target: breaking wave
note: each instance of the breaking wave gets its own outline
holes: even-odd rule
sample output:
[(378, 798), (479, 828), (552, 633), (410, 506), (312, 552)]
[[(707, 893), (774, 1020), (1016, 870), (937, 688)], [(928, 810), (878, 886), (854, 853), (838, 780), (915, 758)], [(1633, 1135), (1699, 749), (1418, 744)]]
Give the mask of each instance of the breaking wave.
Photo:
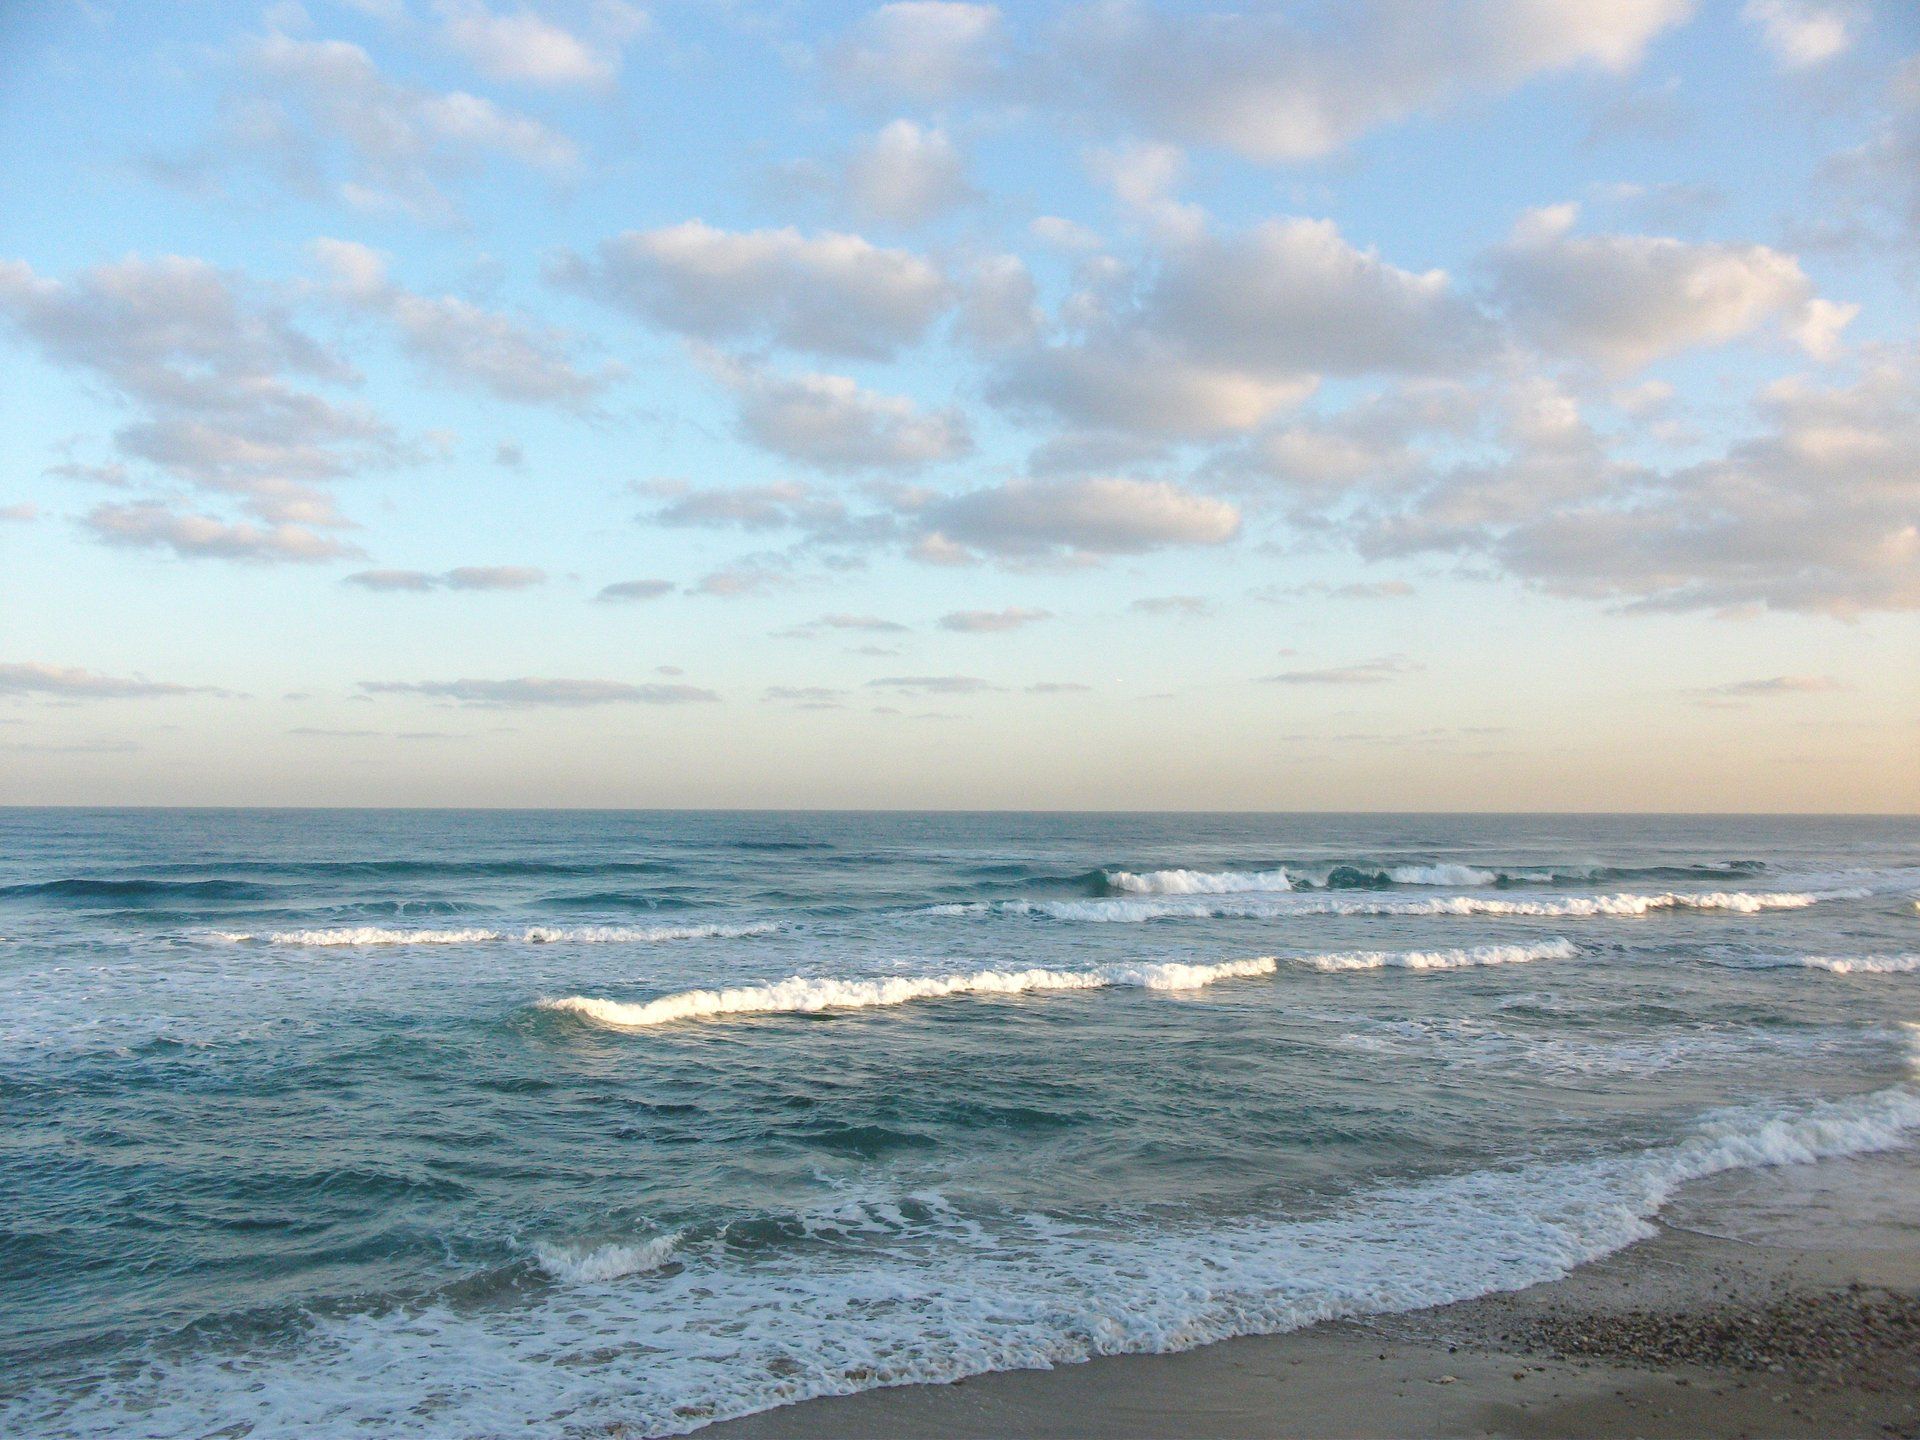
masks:
[(1123, 923), (1182, 918), (1272, 918), (1293, 915), (1384, 916), (1460, 916), (1578, 918), (1598, 917), (1633, 918), (1664, 910), (1700, 910), (1745, 913), (1806, 908), (1824, 899), (1854, 898), (1862, 892), (1715, 892), (1705, 892), (1557, 897), (1526, 900), (1481, 896), (1412, 897), (1367, 899), (1295, 894), (1212, 899), (1120, 898), (1086, 900), (980, 902), (929, 907), (923, 914), (959, 916), (992, 912), (1039, 915), (1061, 920)]
[(1259, 872), (1206, 872), (1184, 869), (1175, 869), (1138, 873), (1123, 871), (1105, 872), (1105, 880), (1113, 889), (1136, 894), (1215, 894), (1245, 892), (1287, 892), (1294, 888), (1288, 873), (1283, 867)]
[(538, 1242), (533, 1247), (535, 1257), (543, 1270), (555, 1280), (574, 1285), (594, 1285), (657, 1270), (669, 1262), (682, 1236), (676, 1232), (633, 1244), (610, 1244), (585, 1248)]
[[(1285, 1332), (1333, 1319), (1415, 1310), (1547, 1282), (1656, 1233), (1652, 1220), (1682, 1185), (1726, 1171), (1801, 1164), (1898, 1148), (1920, 1127), (1920, 1093), (1901, 1084), (1844, 1100), (1726, 1110), (1704, 1116), (1674, 1142), (1586, 1159), (1483, 1169), (1359, 1194), (1334, 1215), (1101, 1228), (1043, 1216), (997, 1217), (926, 1205), (836, 1236), (833, 1265), (816, 1263), (816, 1245), (762, 1251), (746, 1263), (723, 1243), (677, 1252), (677, 1274), (665, 1268), (667, 1238), (585, 1251), (549, 1247), (540, 1262), (572, 1289), (563, 1304), (461, 1313), (441, 1302), (314, 1320), (297, 1347), (263, 1347), (245, 1355), (153, 1356), (143, 1374), (63, 1402), (25, 1393), (0, 1406), (21, 1433), (182, 1436), (253, 1430), (318, 1437), (343, 1428), (447, 1437), (533, 1429), (673, 1435), (774, 1406), (888, 1385), (946, 1382), (998, 1369), (1049, 1368), (1105, 1355), (1177, 1352), (1236, 1336)], [(554, 1356), (593, 1356), (589, 1366), (554, 1363)]]
[(894, 1006), (918, 1000), (967, 995), (1003, 995), (1125, 987), (1167, 991), (1196, 989), (1220, 980), (1271, 975), (1278, 963), (1271, 956), (1212, 964), (1164, 963), (1112, 965), (1074, 972), (1036, 968), (1016, 971), (987, 971), (939, 976), (897, 976), (863, 980), (793, 977), (775, 983), (719, 990), (691, 990), (638, 1004), (576, 995), (539, 1002), (542, 1009), (568, 1013), (597, 1024), (620, 1029), (636, 1029), (677, 1022), (731, 1015), (802, 1013)]
[(1441, 970), (1575, 958), (1579, 952), (1572, 943), (1563, 938), (1534, 945), (1496, 945), (1429, 951), (1388, 952), (1370, 951), (1335, 953), (1302, 958), (1299, 963), (1315, 969), (1332, 972), (1397, 968), (1413, 970)]
[(509, 942), (530, 944), (559, 943), (595, 944), (645, 943), (714, 938), (734, 938), (770, 933), (780, 928), (771, 922), (758, 924), (643, 927), (601, 926), (555, 927), (534, 926), (516, 930), (465, 928), (401, 930), (377, 927), (356, 927), (275, 932), (256, 934), (249, 932), (214, 932), (215, 938), (231, 942), (252, 942), (283, 946), (316, 947), (361, 947), (464, 944)]
[(1791, 963), (1836, 974), (1879, 974), (1912, 973), (1920, 970), (1920, 953), (1871, 956), (1804, 956)]

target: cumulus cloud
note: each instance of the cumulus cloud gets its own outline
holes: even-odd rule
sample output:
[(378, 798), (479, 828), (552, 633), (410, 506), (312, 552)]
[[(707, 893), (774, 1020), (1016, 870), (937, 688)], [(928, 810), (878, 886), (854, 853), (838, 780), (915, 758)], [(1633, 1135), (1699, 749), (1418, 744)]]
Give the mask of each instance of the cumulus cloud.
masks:
[(1001, 13), (995, 6), (944, 0), (902, 0), (877, 7), (853, 27), (825, 56), (828, 73), (845, 88), (887, 97), (927, 102), (944, 100), (976, 90), (993, 74), (1006, 42)]
[(244, 48), (239, 63), (249, 83), (229, 100), (225, 146), (236, 155), (256, 157), (270, 174), (302, 194), (372, 212), (393, 211), (442, 223), (458, 217), (447, 183), (492, 161), (509, 161), (555, 177), (572, 174), (580, 158), (571, 140), (544, 123), (469, 93), (422, 90), (387, 79), (362, 47), (336, 40), (306, 40), (273, 33)]
[(243, 521), (230, 523), (205, 514), (179, 511), (162, 504), (99, 505), (82, 518), (81, 525), (102, 543), (129, 548), (166, 549), (187, 560), (206, 558), (254, 562), (319, 562), (358, 557), (362, 552), (356, 547), (307, 526), (290, 523), (258, 524)]
[(966, 159), (945, 130), (898, 118), (861, 143), (847, 160), (842, 177), (842, 191), (849, 208), (866, 219), (906, 226), (922, 225), (979, 198), (967, 177)]
[[(65, 281), (40, 275), (22, 261), (0, 261), (0, 315), (54, 363), (86, 374), (135, 409), (137, 416), (114, 433), (114, 443), (126, 459), (145, 462), (182, 481), (235, 497), (252, 513), (275, 527), (330, 528), (343, 524), (321, 483), (401, 458), (401, 448), (389, 427), (362, 407), (337, 404), (308, 388), (312, 382), (348, 383), (357, 378), (350, 366), (297, 327), (281, 307), (258, 294), (243, 278), (195, 258), (137, 256), (92, 267)], [(108, 529), (140, 519), (111, 507), (98, 513)], [(89, 467), (121, 480), (126, 472), (114, 467)], [(301, 549), (290, 531), (282, 549)]]
[[(1572, 235), (1578, 207), (1563, 204), (1533, 213), (1520, 222), (1510, 243), (1495, 255), (1499, 291), (1520, 331), (1549, 351), (1590, 359), (1616, 371), (1630, 371), (1662, 356), (1697, 347), (1721, 344), (1752, 332), (1769, 319), (1803, 313), (1813, 297), (1811, 285), (1795, 258), (1762, 245), (1693, 244), (1666, 237), (1630, 235)], [(1825, 311), (1812, 332), (1817, 342), (1837, 332)]]
[(64, 700), (146, 698), (198, 694), (225, 695), (229, 692), (206, 686), (192, 686), (150, 681), (136, 677), (115, 677), (75, 667), (64, 667), (34, 662), (0, 662), (0, 697), (48, 697)]
[(613, 603), (643, 601), (658, 598), (672, 592), (677, 587), (671, 582), (659, 579), (637, 579), (608, 584), (601, 589), (595, 597), (597, 601)]
[(1742, 17), (1754, 30), (1781, 70), (1800, 70), (1821, 65), (1843, 54), (1853, 46), (1867, 19), (1861, 6), (1854, 4), (1812, 3), (1808, 0), (1748, 0), (1742, 11)]
[(602, 88), (612, 83), (620, 68), (619, 41), (644, 28), (645, 14), (627, 5), (601, 8), (606, 34), (589, 38), (572, 32), (528, 9), (499, 13), (474, 0), (444, 0), (439, 4), (444, 42), (491, 79), (545, 86)]
[(1492, 541), (1494, 551), (1512, 570), (1560, 592), (1618, 598), (1640, 608), (1730, 610), (1753, 606), (1848, 615), (1867, 609), (1920, 609), (1920, 391), (1910, 370), (1887, 363), (1848, 385), (1825, 387), (1796, 379), (1766, 388), (1757, 406), (1766, 428), (1713, 460), (1644, 479), (1590, 503), (1548, 510)]
[(492, 708), (548, 707), (574, 708), (616, 704), (669, 705), (716, 702), (720, 697), (711, 690), (680, 684), (634, 684), (604, 680), (525, 677), (508, 679), (462, 679), (447, 681), (362, 681), (359, 688), (370, 695), (401, 694), (443, 699), (465, 705)]
[(1385, 683), (1424, 668), (1400, 656), (1387, 656), (1345, 666), (1287, 671), (1262, 677), (1263, 683), (1297, 686), (1359, 686)]
[(1149, 134), (1182, 142), (1225, 146), (1261, 161), (1300, 161), (1328, 155), (1375, 127), (1439, 109), (1475, 93), (1504, 93), (1537, 76), (1581, 67), (1616, 74), (1633, 68), (1653, 39), (1688, 16), (1692, 0), (1621, 0), (1605, 5), (1543, 5), (1531, 0), (1494, 0), (1468, 5), (1358, 5), (1336, 8), (1308, 27), (1282, 11), (1262, 8), (1199, 14), (1119, 0), (1071, 10), (1050, 39), (1040, 90), (1057, 104), (1109, 111)]
[(964, 633), (998, 633), (1021, 628), (1053, 618), (1052, 611), (1014, 607), (998, 610), (976, 610), (951, 612), (941, 617), (938, 623), (941, 629)]
[(20, 502), (0, 507), (0, 521), (22, 523), (32, 522), (38, 518), (39, 512), (38, 506), (31, 502)]
[(868, 390), (849, 377), (820, 373), (785, 375), (745, 364), (730, 364), (717, 371), (736, 395), (741, 433), (748, 441), (775, 454), (821, 470), (845, 472), (890, 470), (909, 471), (967, 456), (975, 448), (966, 418), (958, 409), (926, 411), (910, 398)]
[(1143, 297), (1097, 316), (1078, 340), (1034, 348), (1009, 362), (993, 390), (997, 399), (1018, 409), (1044, 409), (1085, 427), (1202, 435), (1245, 431), (1312, 392), (1320, 376), (1423, 372), (1471, 363), (1484, 344), (1485, 323), (1440, 270), (1410, 273), (1349, 244), (1330, 221), (1270, 221), (1243, 232), (1200, 236), (1170, 247)]
[(788, 638), (811, 638), (823, 630), (831, 630), (870, 633), (907, 633), (911, 627), (871, 614), (835, 613), (821, 616), (811, 621), (794, 626), (779, 633)]
[(463, 591), (518, 591), (545, 583), (548, 577), (544, 570), (526, 566), (466, 566), (435, 574), (416, 570), (378, 569), (359, 572), (345, 577), (344, 582), (371, 590), (421, 592), (438, 588)]
[(595, 256), (564, 255), (552, 271), (559, 281), (678, 333), (707, 340), (767, 340), (802, 351), (881, 360), (921, 337), (951, 301), (950, 285), (933, 263), (908, 251), (878, 247), (857, 235), (834, 233), (806, 236), (792, 228), (734, 232), (693, 220), (660, 229), (628, 232), (601, 244)]
[(613, 366), (590, 371), (571, 359), (572, 337), (552, 327), (490, 311), (452, 295), (433, 297), (416, 294), (389, 281), (386, 256), (360, 243), (324, 238), (313, 242), (312, 252), (328, 274), (332, 294), (345, 303), (386, 319), (395, 327), (407, 352), (428, 371), (509, 401), (587, 411), (619, 372)]
[(1187, 491), (1167, 482), (1112, 478), (1091, 478), (1054, 482), (1019, 480), (950, 497), (926, 507), (920, 517), (929, 534), (945, 543), (1012, 557), (1036, 557), (1064, 551), (1102, 555), (1134, 553), (1175, 546), (1221, 544), (1239, 532), (1240, 512), (1231, 502)]
[(1573, 398), (1542, 377), (1513, 385), (1499, 435), (1500, 459), (1440, 467), (1390, 493), (1362, 492), (1341, 499), (1358, 505), (1355, 537), (1362, 553), (1374, 557), (1433, 550), (1473, 556), (1554, 593), (1612, 601), (1632, 609), (1736, 612), (1765, 608), (1850, 616), (1866, 611), (1920, 609), (1920, 394), (1913, 357), (1883, 357), (1851, 382), (1822, 385), (1801, 377), (1769, 384), (1755, 399), (1755, 429), (1714, 458), (1664, 469), (1616, 457), (1616, 443), (1592, 429)]

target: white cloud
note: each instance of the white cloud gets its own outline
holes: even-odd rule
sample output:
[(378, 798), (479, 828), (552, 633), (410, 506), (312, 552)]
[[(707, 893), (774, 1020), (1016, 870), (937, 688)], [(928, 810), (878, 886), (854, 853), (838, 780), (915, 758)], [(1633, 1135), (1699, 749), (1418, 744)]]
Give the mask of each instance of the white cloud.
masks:
[(677, 587), (671, 582), (658, 579), (639, 579), (608, 584), (602, 588), (595, 598), (603, 602), (631, 602), (655, 599), (672, 592)]
[(1693, 244), (1671, 238), (1634, 235), (1574, 236), (1575, 206), (1565, 205), (1531, 213), (1516, 229), (1512, 241), (1494, 256), (1499, 289), (1520, 332), (1550, 351), (1588, 358), (1616, 371), (1629, 371), (1660, 357), (1690, 348), (1721, 344), (1748, 334), (1770, 319), (1805, 313), (1812, 287), (1794, 257), (1761, 245)]
[(981, 678), (962, 675), (941, 675), (937, 676), (896, 676), (876, 678), (867, 682), (868, 688), (881, 688), (911, 693), (958, 695), (982, 693), (1000, 688)]
[(499, 13), (474, 0), (444, 0), (438, 5), (444, 41), (489, 78), (553, 87), (580, 86), (599, 89), (612, 83), (620, 68), (618, 46), (593, 43), (527, 9)]
[(656, 523), (679, 526), (729, 527), (752, 531), (788, 528), (809, 530), (839, 526), (847, 519), (844, 503), (791, 481), (764, 485), (708, 489), (681, 493), (652, 517)]
[(1883, 359), (1853, 382), (1828, 386), (1797, 378), (1767, 385), (1755, 403), (1760, 427), (1712, 460), (1665, 470), (1620, 460), (1565, 392), (1539, 378), (1512, 387), (1499, 435), (1500, 458), (1442, 469), (1386, 493), (1359, 491), (1358, 547), (1373, 557), (1433, 549), (1471, 555), (1554, 593), (1613, 601), (1633, 609), (1739, 612), (1765, 608), (1849, 616), (1872, 610), (1920, 610), (1920, 388), (1911, 356), (1903, 363)]
[(205, 514), (179, 512), (160, 503), (97, 506), (83, 518), (82, 525), (104, 543), (125, 547), (168, 549), (181, 558), (206, 558), (261, 562), (321, 562), (359, 556), (359, 549), (301, 524), (258, 525), (247, 522), (229, 523)]
[(1409, 273), (1349, 244), (1330, 221), (1270, 221), (1246, 231), (1173, 245), (1141, 300), (1099, 318), (1079, 341), (1033, 348), (1006, 365), (994, 394), (1014, 407), (1044, 407), (1077, 424), (1100, 428), (1201, 435), (1247, 430), (1312, 392), (1320, 376), (1389, 372), (1414, 373), (1471, 362), (1484, 346), (1484, 323), (1439, 270)]
[(1781, 70), (1800, 70), (1823, 64), (1851, 50), (1867, 20), (1859, 5), (1810, 3), (1806, 0), (1748, 0), (1741, 13), (1746, 22), (1757, 30), (1762, 42)]
[(768, 340), (800, 350), (880, 360), (919, 338), (951, 301), (950, 287), (938, 270), (924, 258), (903, 250), (881, 248), (856, 235), (829, 232), (809, 237), (791, 228), (732, 233), (695, 220), (655, 230), (628, 232), (600, 245), (596, 259), (568, 256), (556, 267), (556, 278), (677, 332), (698, 338)]
[(1290, 671), (1261, 677), (1264, 683), (1298, 686), (1355, 686), (1385, 683), (1424, 668), (1400, 656), (1388, 656), (1344, 666)]
[(903, 0), (880, 6), (863, 18), (825, 57), (829, 70), (844, 87), (891, 97), (920, 101), (941, 101), (976, 89), (992, 75), (1006, 40), (998, 7), (945, 0)]
[(827, 471), (910, 470), (963, 457), (974, 450), (969, 425), (959, 410), (923, 411), (911, 398), (870, 391), (846, 376), (815, 373), (784, 375), (736, 364), (721, 372), (738, 400), (741, 433), (754, 445), (803, 464)]
[(941, 617), (938, 623), (941, 629), (963, 633), (999, 633), (1021, 628), (1052, 618), (1052, 612), (1046, 610), (1014, 607), (1000, 610), (973, 610), (952, 612)]
[(922, 126), (910, 120), (896, 119), (863, 142), (848, 159), (843, 175), (843, 191), (849, 207), (864, 218), (906, 226), (922, 225), (978, 198), (967, 178), (966, 158), (943, 129)]
[(43, 696), (66, 700), (145, 698), (200, 694), (224, 695), (228, 692), (205, 686), (190, 686), (132, 678), (110, 676), (75, 667), (64, 667), (35, 662), (0, 663), (0, 697)]
[(378, 569), (359, 572), (346, 576), (343, 582), (371, 590), (421, 592), (438, 588), (461, 591), (518, 591), (544, 584), (548, 578), (546, 571), (530, 566), (464, 566), (437, 574), (414, 570)]
[[(136, 409), (136, 417), (113, 434), (119, 452), (203, 489), (232, 496), (275, 532), (239, 527), (231, 538), (236, 549), (318, 559), (321, 546), (310, 531), (344, 526), (323, 483), (402, 459), (402, 449), (389, 427), (367, 409), (326, 400), (307, 385), (352, 383), (353, 368), (294, 325), (287, 313), (239, 276), (190, 257), (134, 257), (91, 267), (64, 281), (40, 275), (22, 261), (0, 261), (0, 314), (53, 362), (88, 374)], [(110, 506), (94, 529), (124, 535), (157, 521), (149, 504), (124, 514)], [(182, 553), (212, 553), (186, 542), (212, 522), (199, 516), (172, 527)], [(120, 467), (65, 467), (65, 471), (124, 483), (131, 477)]]
[(445, 183), (491, 160), (506, 160), (557, 177), (572, 175), (580, 160), (574, 142), (544, 123), (469, 93), (424, 91), (388, 80), (363, 48), (340, 40), (308, 41), (273, 33), (250, 46), (241, 56), (254, 88), (231, 103), (227, 142), (235, 151), (260, 157), (273, 175), (304, 194), (337, 200), (359, 210), (394, 210), (428, 220), (451, 221), (458, 211)]
[(1655, 37), (1688, 16), (1691, 0), (1622, 0), (1592, 5), (1543, 4), (1536, 0), (1489, 0), (1469, 5), (1426, 4), (1335, 7), (1309, 28), (1281, 12), (1261, 8), (1202, 14), (1156, 9), (1128, 0), (1109, 0), (1071, 11), (1050, 41), (1035, 96), (1068, 107), (1108, 110), (1155, 137), (1225, 146), (1259, 161), (1299, 161), (1325, 156), (1377, 126), (1439, 109), (1474, 93), (1503, 93), (1536, 76), (1582, 67), (1617, 73), (1632, 68)]
[(675, 705), (718, 701), (719, 696), (710, 690), (680, 684), (633, 684), (606, 680), (522, 677), (509, 679), (467, 679), (416, 682), (382, 681), (361, 682), (360, 689), (369, 694), (409, 694), (487, 708), (552, 707), (573, 708), (617, 704)]
[(1059, 482), (1012, 481), (1003, 485), (965, 493), (931, 505), (920, 518), (930, 534), (944, 544), (970, 547), (1005, 556), (1042, 556), (1057, 551), (1109, 554), (1136, 553), (1172, 546), (1219, 544), (1233, 538), (1241, 523), (1238, 509), (1229, 502), (1183, 490), (1169, 483), (1117, 478), (1094, 478)]
[(573, 338), (551, 327), (489, 311), (455, 296), (423, 297), (389, 281), (385, 256), (362, 244), (323, 237), (310, 248), (329, 275), (332, 291), (340, 300), (388, 319), (397, 328), (408, 352), (429, 371), (512, 402), (587, 410), (619, 373), (613, 366), (590, 372), (574, 363), (569, 354)]

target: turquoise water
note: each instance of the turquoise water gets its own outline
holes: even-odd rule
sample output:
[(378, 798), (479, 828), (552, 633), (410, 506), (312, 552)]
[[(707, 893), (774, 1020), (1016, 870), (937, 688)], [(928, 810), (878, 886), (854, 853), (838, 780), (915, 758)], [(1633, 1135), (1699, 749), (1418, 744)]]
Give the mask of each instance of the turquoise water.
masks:
[(1920, 822), (1904, 820), (12, 810), (0, 818), (0, 1432), (23, 1435), (477, 1436), (671, 1433), (811, 1395), (1204, 1341), (1529, 1284), (1632, 1240), (1677, 1185), (1701, 1174), (1898, 1146), (1920, 1131), (1913, 1025), (1920, 1020)]

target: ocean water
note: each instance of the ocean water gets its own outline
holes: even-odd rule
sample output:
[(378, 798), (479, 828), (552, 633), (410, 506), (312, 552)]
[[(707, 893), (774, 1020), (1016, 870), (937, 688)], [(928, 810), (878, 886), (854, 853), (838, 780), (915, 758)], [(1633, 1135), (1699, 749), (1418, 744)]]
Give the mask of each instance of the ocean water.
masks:
[(814, 1395), (1203, 1342), (1528, 1285), (1631, 1242), (1686, 1180), (1894, 1148), (1920, 1137), (1920, 823), (1909, 819), (107, 811), (0, 811), (0, 1433), (18, 1436), (544, 1436), (669, 1434)]

